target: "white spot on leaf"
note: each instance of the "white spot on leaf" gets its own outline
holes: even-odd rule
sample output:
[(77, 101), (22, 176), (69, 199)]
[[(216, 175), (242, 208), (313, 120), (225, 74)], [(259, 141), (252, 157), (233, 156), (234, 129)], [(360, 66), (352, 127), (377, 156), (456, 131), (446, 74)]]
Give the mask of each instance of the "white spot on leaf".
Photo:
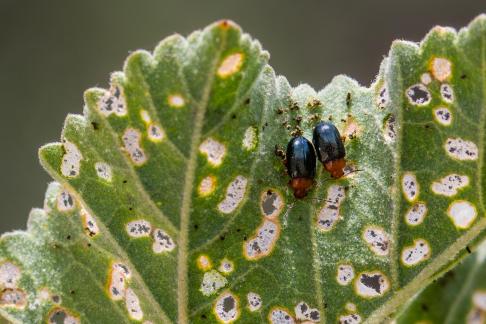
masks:
[(372, 252), (380, 256), (384, 256), (388, 255), (389, 251), (389, 236), (382, 228), (375, 226), (369, 226), (365, 228), (363, 234), (363, 238), (368, 245)]
[(239, 174), (227, 187), (225, 199), (218, 204), (218, 210), (223, 213), (227, 214), (231, 213), (239, 206), (243, 199), (246, 191), (247, 179)]
[(451, 158), (461, 160), (477, 160), (478, 156), (478, 148), (475, 143), (458, 138), (448, 138), (444, 146), (447, 153)]
[(221, 143), (211, 138), (207, 138), (205, 141), (200, 144), (199, 149), (200, 153), (206, 155), (209, 163), (213, 166), (217, 167), (217, 166), (221, 165), (226, 152), (225, 146)]
[(229, 292), (226, 292), (219, 296), (215, 303), (214, 307), (214, 311), (217, 318), (221, 323), (231, 323), (235, 321), (239, 316), (240, 311), (239, 310), (239, 304), (238, 300), (236, 296)]
[(212, 268), (212, 266), (210, 258), (206, 255), (200, 255), (197, 260), (197, 265), (200, 270), (206, 271)]
[(425, 85), (431, 84), (430, 83), (432, 80), (431, 75), (428, 73), (423, 73), (421, 76), (421, 83)]
[(130, 318), (138, 321), (142, 320), (143, 316), (143, 312), (141, 308), (138, 296), (135, 293), (130, 287), (126, 291), (126, 307)]
[(430, 93), (426, 87), (422, 84), (416, 84), (409, 87), (406, 91), (406, 95), (409, 101), (412, 105), (424, 106), (430, 103), (431, 99), (431, 97)]
[(452, 221), (455, 226), (460, 229), (465, 229), (469, 228), (477, 217), (477, 211), (475, 207), (472, 203), (462, 200), (454, 201), (449, 207), (447, 212), (449, 217)]
[(239, 71), (242, 65), (243, 61), (243, 54), (241, 53), (236, 53), (229, 55), (223, 59), (217, 71), (218, 76), (222, 78), (225, 78)]
[(384, 109), (388, 104), (390, 100), (387, 88), (384, 85), (380, 90), (376, 99), (376, 103), (377, 105), (380, 109)]
[(432, 60), (431, 65), (431, 71), (435, 79), (436, 79), (441, 82), (442, 82), (448, 79), (451, 75), (451, 68), (452, 66), (450, 61), (444, 58), (441, 58), (437, 57)]
[(150, 234), (152, 229), (151, 224), (151, 223), (145, 220), (142, 219), (138, 220), (132, 221), (126, 224), (126, 230), (129, 236), (136, 238), (144, 237), (148, 237)]
[(427, 211), (427, 207), (425, 203), (420, 202), (415, 204), (408, 210), (406, 214), (405, 219), (408, 225), (414, 226), (418, 225), (422, 223), (426, 215)]
[(252, 260), (256, 260), (269, 255), (272, 252), (280, 233), (280, 228), (279, 224), (269, 220), (264, 220), (263, 224), (258, 228), (256, 236), (250, 239), (244, 243), (244, 251), (246, 258)]
[(248, 127), (245, 132), (244, 135), (244, 137), (242, 141), (242, 145), (248, 152), (256, 147), (257, 140), (256, 135), (256, 129), (253, 127)]
[(397, 124), (396, 119), (394, 115), (390, 115), (385, 121), (384, 126), (384, 138), (387, 143), (391, 143), (395, 142), (397, 135)]
[(81, 219), (83, 224), (83, 228), (85, 232), (89, 237), (93, 237), (97, 235), (99, 232), (99, 228), (96, 221), (92, 215), (84, 208), (82, 208), (80, 212)]
[(139, 131), (135, 129), (131, 128), (127, 128), (124, 133), (122, 138), (124, 145), (124, 147), (133, 163), (138, 166), (139, 166), (145, 163), (147, 158), (143, 150), (140, 145), (141, 135)]
[(120, 300), (124, 299), (125, 295), (127, 279), (131, 278), (130, 277), (130, 272), (128, 269), (128, 267), (120, 263), (116, 263), (112, 265), (109, 278), (109, 285), (108, 289), (110, 298), (113, 300)]
[(390, 286), (388, 279), (384, 274), (379, 271), (373, 271), (371, 272), (365, 272), (360, 274), (355, 280), (355, 289), (357, 294), (362, 297), (368, 298), (372, 298), (382, 296), (389, 290)]
[(214, 192), (214, 191), (216, 187), (216, 179), (214, 176), (210, 175), (202, 179), (198, 188), (198, 192), (200, 196), (204, 197), (209, 195)]
[(6, 261), (0, 264), (0, 288), (13, 288), (17, 287), (17, 283), (21, 276), (21, 272), (19, 268), (19, 267), (8, 261)]
[(224, 274), (228, 274), (234, 271), (234, 263), (226, 258), (222, 260), (219, 268), (218, 269), (220, 272)]
[(1, 291), (0, 296), (0, 306), (3, 307), (12, 307), (20, 309), (26, 308), (25, 307), (27, 303), (27, 296), (25, 292), (23, 290), (15, 288), (14, 289), (10, 288), (6, 288)]
[(256, 293), (252, 292), (247, 293), (248, 309), (252, 312), (258, 311), (261, 308), (262, 304), (262, 299), (260, 295)]
[(149, 114), (146, 110), (142, 109), (141, 111), (140, 109), (140, 116), (143, 121), (147, 124), (151, 123), (151, 118)]
[(174, 108), (180, 108), (184, 106), (185, 105), (185, 101), (183, 97), (181, 95), (177, 94), (173, 94), (168, 97), (168, 101), (169, 105), (170, 106)]
[(75, 202), (73, 198), (69, 192), (65, 190), (64, 190), (60, 192), (59, 193), (57, 197), (57, 209), (62, 212), (69, 211), (73, 210), (75, 206)]
[(306, 303), (302, 301), (301, 302), (297, 304), (294, 310), (295, 310), (295, 315), (297, 320), (315, 322), (319, 322), (320, 320), (320, 313), (318, 309), (314, 308), (310, 308), (310, 306)]
[(341, 217), (339, 210), (341, 204), (345, 197), (345, 190), (343, 186), (337, 185), (332, 185), (328, 188), (326, 200), (324, 205), (319, 212), (317, 219), (317, 225), (319, 229), (326, 232), (332, 230), (336, 223)]
[(454, 101), (454, 92), (450, 84), (442, 84), (440, 88), (440, 92), (443, 100), (444, 102), (451, 103)]
[(64, 140), (63, 145), (65, 152), (62, 159), (61, 168), (61, 173), (66, 177), (70, 178), (74, 178), (78, 176), (80, 172), (80, 163), (83, 158), (81, 153), (75, 144), (68, 141)]
[(201, 284), (200, 290), (204, 296), (209, 296), (214, 294), (220, 289), (224, 287), (228, 282), (226, 278), (219, 273), (219, 272), (215, 270), (210, 270), (212, 271), (205, 272), (203, 278), (203, 280)]
[(341, 315), (339, 318), (339, 323), (342, 324), (357, 324), (361, 323), (362, 320), (359, 314), (350, 314), (348, 315)]
[(147, 129), (147, 133), (148, 139), (152, 141), (153, 142), (159, 142), (163, 140), (165, 136), (165, 132), (164, 131), (160, 126), (153, 123), (149, 125)]
[(109, 92), (107, 91), (100, 99), (98, 106), (100, 111), (104, 116), (108, 116), (114, 113), (114, 114), (118, 116), (122, 116), (126, 115), (127, 111), (125, 99), (122, 91), (120, 87), (113, 84)]
[(472, 301), (473, 299), (473, 304), (478, 308), (486, 312), (486, 291), (477, 291), (473, 294)]
[(466, 175), (450, 174), (443, 178), (439, 181), (433, 182), (431, 186), (432, 190), (435, 194), (442, 195), (450, 197), (456, 195), (459, 189), (461, 189), (469, 185), (469, 179)]
[(355, 275), (354, 270), (352, 266), (348, 264), (339, 264), (337, 268), (337, 272), (336, 279), (339, 285), (345, 286), (349, 284), (353, 280)]
[(431, 250), (428, 242), (423, 239), (414, 239), (414, 245), (406, 247), (402, 250), (401, 259), (402, 263), (407, 266), (414, 266), (421, 262), (425, 261), (429, 258), (431, 254)]
[(410, 172), (406, 172), (403, 176), (402, 181), (402, 189), (406, 199), (411, 202), (415, 200), (419, 195), (419, 185), (417, 180), (415, 174), (414, 174)]
[(434, 116), (437, 122), (445, 126), (449, 126), (452, 122), (452, 114), (448, 108), (444, 107), (439, 107), (435, 109), (434, 108), (433, 114), (434, 112)]
[(294, 324), (295, 322), (294, 318), (293, 318), (287, 310), (282, 308), (273, 308), (270, 312), (268, 316), (268, 318), (271, 324)]
[(95, 163), (95, 169), (98, 176), (99, 177), (104, 180), (110, 182), (112, 181), (112, 170), (109, 164), (108, 164), (104, 162), (99, 162)]
[(166, 232), (161, 229), (155, 229), (153, 233), (153, 237), (154, 241), (152, 247), (153, 252), (157, 254), (165, 252), (169, 252), (175, 249), (176, 244), (175, 243), (172, 239)]

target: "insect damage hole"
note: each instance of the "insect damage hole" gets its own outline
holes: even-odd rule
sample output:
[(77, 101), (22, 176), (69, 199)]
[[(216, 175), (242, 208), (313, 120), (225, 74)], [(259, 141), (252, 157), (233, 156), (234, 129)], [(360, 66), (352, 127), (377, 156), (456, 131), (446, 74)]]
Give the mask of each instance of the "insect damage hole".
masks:
[(16, 288), (6, 288), (1, 291), (0, 296), (0, 307), (12, 307), (20, 309), (24, 309), (27, 304), (27, 295), (23, 290)]
[(175, 249), (176, 245), (174, 241), (172, 239), (166, 232), (161, 229), (158, 228), (154, 230), (153, 235), (154, 243), (153, 241), (152, 249), (154, 253), (159, 254), (165, 252), (169, 252)]
[(306, 303), (302, 301), (301, 302), (297, 304), (294, 310), (295, 311), (295, 315), (297, 320), (305, 321), (309, 321), (313, 323), (321, 321), (320, 320), (320, 313), (318, 309), (314, 308), (310, 308), (310, 306)]
[(126, 291), (125, 297), (126, 307), (130, 318), (139, 321), (143, 319), (143, 313), (138, 296), (136, 294), (131, 288), (127, 288)]
[(338, 185), (331, 185), (328, 189), (326, 198), (324, 206), (320, 210), (317, 216), (317, 225), (319, 229), (325, 232), (332, 230), (337, 222), (341, 219), (340, 210), (340, 206), (345, 198), (345, 187)]
[(294, 318), (290, 315), (290, 312), (286, 309), (278, 307), (276, 307), (271, 309), (268, 315), (268, 319), (271, 324), (294, 324), (295, 322)]
[(478, 160), (478, 148), (475, 143), (459, 138), (448, 138), (445, 143), (444, 147), (447, 153), (451, 158), (464, 161), (469, 160)]
[(433, 113), (435, 120), (440, 124), (446, 126), (450, 126), (452, 122), (452, 114), (448, 108), (444, 107), (439, 107), (435, 109), (434, 108)]
[(265, 219), (263, 223), (257, 230), (257, 234), (243, 244), (244, 254), (247, 259), (252, 260), (257, 260), (261, 258), (269, 255), (273, 250), (278, 239), (280, 232), (280, 226), (278, 223)]
[(417, 84), (410, 86), (406, 91), (406, 95), (409, 101), (412, 105), (423, 106), (424, 106), (430, 103), (431, 99), (431, 97), (430, 93), (426, 87), (422, 84)]
[(129, 236), (135, 238), (146, 237), (150, 236), (150, 235), (152, 228), (151, 223), (145, 220), (141, 219), (137, 220), (136, 220), (129, 222), (126, 226), (126, 230)]
[(448, 59), (444, 58), (436, 57), (431, 60), (430, 67), (430, 69), (434, 78), (441, 82), (445, 81), (450, 78), (451, 74), (452, 66), (451, 62)]
[(62, 308), (58, 307), (57, 307), (52, 310), (51, 311), (48, 316), (48, 323), (51, 324), (57, 324), (61, 323), (66, 324), (80, 324), (81, 322), (79, 318), (70, 313), (66, 310)]
[(422, 202), (417, 202), (419, 203), (414, 204), (407, 212), (405, 216), (405, 220), (408, 225), (412, 226), (416, 226), (422, 223), (427, 213), (427, 208), (426, 204)]
[(475, 206), (471, 203), (467, 201), (463, 200), (459, 200), (453, 202), (449, 207), (447, 213), (456, 228), (461, 229), (465, 229), (469, 228), (477, 217), (477, 211)]
[(478, 308), (485, 312), (486, 312), (486, 291), (482, 290), (475, 291), (472, 297), (473, 304)]
[(111, 182), (112, 180), (112, 170), (109, 164), (108, 164), (104, 162), (97, 162), (94, 166), (98, 177), (108, 182)]
[(402, 178), (402, 189), (406, 199), (411, 202), (413, 202), (419, 195), (419, 185), (416, 177), (414, 173), (410, 172), (405, 172)]
[(219, 296), (214, 305), (214, 312), (219, 322), (224, 323), (231, 323), (237, 320), (240, 314), (238, 298), (230, 292), (225, 292)]
[(203, 276), (203, 278), (199, 291), (205, 296), (209, 296), (214, 294), (219, 290), (224, 287), (225, 287), (228, 282), (228, 280), (216, 270), (210, 270), (212, 271), (205, 272)]
[(114, 263), (111, 267), (108, 282), (109, 282), (108, 287), (109, 297), (113, 300), (122, 300), (125, 296), (126, 287), (127, 281), (131, 277), (131, 273), (127, 266), (121, 263)]
[(373, 298), (377, 297), (382, 296), (389, 290), (390, 286), (389, 280), (384, 274), (379, 271), (373, 271), (371, 272), (365, 272), (360, 274), (355, 280), (355, 290), (358, 295), (365, 298)]
[(271, 220), (277, 219), (282, 210), (284, 205), (284, 201), (282, 196), (279, 192), (274, 189), (268, 189), (263, 191), (260, 198), (260, 209), (264, 217)]
[(218, 210), (223, 213), (227, 214), (231, 213), (239, 206), (243, 199), (246, 191), (247, 183), (247, 179), (243, 176), (239, 175), (229, 184), (226, 191), (226, 195), (223, 201), (218, 204)]
[(200, 144), (199, 148), (199, 152), (204, 155), (206, 155), (208, 161), (211, 166), (217, 167), (221, 164), (226, 153), (226, 147), (221, 143), (217, 141), (212, 138), (208, 138)]
[(397, 123), (396, 118), (392, 113), (385, 118), (384, 125), (384, 136), (385, 142), (390, 143), (388, 144), (395, 142), (397, 135)]
[(457, 194), (459, 190), (469, 185), (469, 179), (467, 175), (450, 174), (439, 180), (432, 183), (431, 188), (434, 193), (438, 195), (441, 195), (449, 197), (453, 196)]
[(452, 103), (454, 100), (454, 92), (451, 85), (447, 84), (442, 84), (440, 88), (440, 92), (442, 97), (442, 100), (447, 103)]
[(64, 139), (63, 145), (65, 152), (63, 156), (60, 169), (62, 174), (66, 177), (71, 178), (75, 178), (79, 175), (80, 171), (81, 159), (82, 161), (83, 157), (80, 151), (76, 145)]
[(235, 53), (229, 55), (225, 57), (218, 68), (217, 73), (218, 77), (224, 78), (228, 77), (233, 74), (239, 71), (243, 63), (243, 54), (241, 53)]
[(349, 284), (354, 279), (355, 275), (353, 266), (349, 264), (339, 264), (337, 268), (336, 280), (340, 285), (345, 286)]
[(143, 150), (140, 145), (141, 135), (139, 131), (135, 129), (131, 128), (127, 128), (122, 136), (122, 140), (124, 144), (124, 149), (128, 154), (131, 160), (136, 166), (140, 166), (144, 164), (147, 158)]
[(242, 141), (242, 145), (244, 149), (248, 151), (252, 150), (256, 147), (257, 141), (257, 132), (255, 127), (249, 126), (246, 130)]
[(250, 312), (254, 312), (259, 310), (262, 306), (262, 299), (260, 295), (256, 293), (252, 292), (249, 292), (247, 295), (248, 308)]
[(389, 235), (381, 227), (373, 226), (367, 226), (363, 232), (363, 238), (372, 252), (379, 256), (385, 256), (389, 254)]

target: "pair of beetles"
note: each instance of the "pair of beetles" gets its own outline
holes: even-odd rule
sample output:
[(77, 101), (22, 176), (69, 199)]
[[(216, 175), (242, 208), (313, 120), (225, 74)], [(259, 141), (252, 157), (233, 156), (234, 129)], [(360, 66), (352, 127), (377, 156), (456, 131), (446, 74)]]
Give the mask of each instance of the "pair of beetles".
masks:
[(313, 134), (312, 143), (303, 136), (297, 136), (292, 138), (287, 145), (286, 158), (287, 171), (291, 179), (289, 184), (294, 191), (294, 196), (299, 199), (305, 197), (313, 184), (316, 171), (316, 156), (333, 178), (339, 178), (344, 175), (345, 159), (345, 150), (341, 136), (338, 130), (332, 122), (327, 121), (318, 123), (313, 130)]

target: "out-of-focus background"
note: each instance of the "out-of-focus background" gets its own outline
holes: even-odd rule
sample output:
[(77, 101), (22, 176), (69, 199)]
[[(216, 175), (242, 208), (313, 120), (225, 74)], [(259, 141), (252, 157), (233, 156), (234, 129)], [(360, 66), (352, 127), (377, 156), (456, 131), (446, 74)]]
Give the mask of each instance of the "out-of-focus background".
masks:
[(0, 232), (24, 228), (31, 207), (42, 207), (44, 192), (50, 179), (37, 161), (37, 150), (42, 144), (58, 140), (66, 113), (82, 113), (82, 91), (93, 86), (106, 87), (110, 72), (121, 69), (124, 59), (130, 51), (140, 48), (151, 50), (163, 38), (175, 32), (185, 35), (218, 19), (227, 18), (234, 20), (247, 32), (260, 41), (271, 54), (271, 64), (279, 74), (285, 75), (294, 86), (304, 81), (317, 88), (323, 87), (337, 74), (348, 74), (367, 86), (377, 73), (380, 62), (395, 38), (420, 41), (433, 25), (462, 27), (479, 14), (486, 11), (485, 0), (412, 0), (400, 1), (378, 0), (357, 1), (277, 0), (171, 0), (89, 0), (77, 1), (55, 0), (0, 0)]

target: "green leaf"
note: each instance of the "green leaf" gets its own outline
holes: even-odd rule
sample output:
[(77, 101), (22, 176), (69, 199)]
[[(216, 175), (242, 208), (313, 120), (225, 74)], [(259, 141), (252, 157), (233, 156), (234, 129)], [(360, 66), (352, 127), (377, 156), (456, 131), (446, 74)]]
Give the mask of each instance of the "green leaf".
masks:
[(482, 243), (476, 252), (465, 258), (464, 262), (445, 274), (443, 277), (429, 286), (408, 305), (404, 309), (398, 317), (397, 323), (484, 323), (486, 320), (486, 278), (484, 274), (486, 271), (486, 243)]
[[(268, 54), (231, 22), (218, 22), (185, 38), (176, 35), (166, 39), (151, 53), (139, 50), (128, 57), (123, 72), (113, 73), (110, 90), (94, 89), (86, 91), (84, 115), (67, 116), (60, 143), (49, 144), (40, 149), (40, 161), (56, 182), (48, 187), (44, 209), (33, 209), (27, 231), (5, 234), (0, 241), (0, 283), (5, 289), (0, 298), (0, 313), (8, 319), (26, 322), (50, 321), (108, 323), (143, 321), (147, 323), (228, 322), (260, 322), (289, 323), (306, 320), (335, 322), (382, 321), (395, 312), (403, 303), (455, 263), (466, 245), (479, 237), (486, 225), (482, 192), (484, 176), (483, 161), (486, 17), (482, 16), (461, 32), (435, 27), (420, 45), (396, 41), (375, 82), (368, 89), (341, 75), (317, 93), (306, 84), (293, 88), (267, 65)], [(283, 162), (275, 148), (284, 148), (292, 134), (301, 132), (310, 139), (314, 125), (320, 120), (332, 119), (345, 138), (348, 176), (335, 180), (319, 166), (314, 186), (305, 199), (295, 200)]]

